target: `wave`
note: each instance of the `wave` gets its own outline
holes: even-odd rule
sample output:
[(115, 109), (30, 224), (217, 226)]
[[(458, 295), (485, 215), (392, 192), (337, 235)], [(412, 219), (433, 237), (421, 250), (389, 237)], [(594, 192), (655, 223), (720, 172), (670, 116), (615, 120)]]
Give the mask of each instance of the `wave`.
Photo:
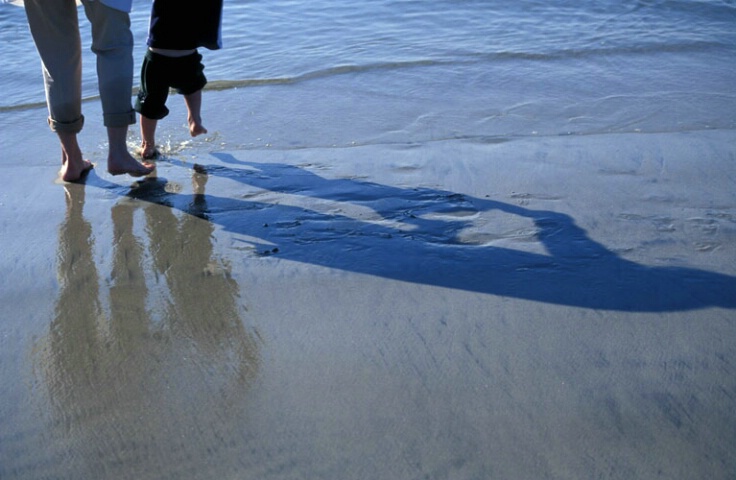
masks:
[(385, 62), (360, 65), (344, 65), (311, 71), (300, 75), (258, 79), (226, 80), (215, 81), (209, 82), (206, 88), (210, 90), (225, 90), (235, 88), (259, 86), (296, 84), (317, 79), (357, 73), (363, 73), (373, 71), (435, 66), (459, 62), (453, 62), (437, 60), (415, 60), (417, 61), (393, 62)]
[[(36, 102), (31, 102), (19, 104), (18, 105), (0, 106), (0, 114), (10, 112), (30, 110), (38, 108), (47, 108), (47, 105), (45, 101), (38, 101)], [(96, 95), (83, 98), (82, 101), (84, 103), (96, 100), (99, 100), (99, 95)]]
[[(261, 78), (226, 80), (210, 80), (204, 90), (219, 91), (241, 88), (274, 85), (283, 85), (296, 84), (322, 78), (349, 74), (383, 70), (390, 70), (464, 63), (469, 63), (467, 62), (428, 60), (415, 60), (417, 61), (394, 62), (385, 62), (362, 65), (344, 65), (311, 71), (299, 75), (269, 78)], [(30, 102), (22, 104), (7, 106), (0, 106), (0, 113), (27, 110), (46, 106), (46, 102)], [(83, 102), (93, 101), (99, 99), (99, 95), (84, 97)], [(137, 94), (138, 88), (134, 88), (133, 95)]]
[[(497, 62), (524, 61), (547, 62), (595, 57), (631, 56), (704, 52), (726, 48), (732, 50), (733, 46), (713, 41), (709, 41), (679, 43), (659, 43), (591, 48), (565, 48), (541, 52), (508, 50), (492, 52), (455, 51), (452, 55), (442, 58), (340, 65), (309, 71), (298, 75), (276, 77), (212, 80), (206, 85), (205, 90), (220, 91), (242, 88), (265, 86), (292, 85), (319, 79), (354, 74), (418, 68), (458, 66)], [(28, 110), (47, 106), (43, 100), (13, 105), (0, 106), (0, 113)], [(84, 98), (83, 102), (99, 100), (99, 95), (91, 95)], [(137, 87), (132, 93), (137, 95)]]
[(622, 47), (567, 49), (554, 50), (546, 52), (502, 51), (488, 53), (482, 52), (454, 52), (455, 57), (406, 61), (382, 62), (366, 64), (342, 65), (311, 71), (300, 75), (269, 78), (213, 81), (208, 84), (207, 89), (218, 90), (259, 86), (296, 84), (317, 79), (343, 75), (376, 71), (439, 66), (457, 66), (483, 62), (513, 61), (517, 60), (550, 61), (575, 58), (655, 54), (660, 53), (681, 53), (698, 52), (725, 47), (721, 42), (691, 42), (679, 44), (664, 44), (634, 45)]
[(473, 52), (462, 54), (466, 57), (479, 58), (487, 61), (510, 60), (524, 60), (547, 61), (578, 58), (624, 56), (645, 55), (664, 53), (685, 53), (700, 52), (724, 48), (734, 48), (719, 42), (704, 42), (670, 43), (633, 44), (631, 45), (593, 48), (568, 48), (539, 52), (529, 52), (509, 50), (489, 53)]

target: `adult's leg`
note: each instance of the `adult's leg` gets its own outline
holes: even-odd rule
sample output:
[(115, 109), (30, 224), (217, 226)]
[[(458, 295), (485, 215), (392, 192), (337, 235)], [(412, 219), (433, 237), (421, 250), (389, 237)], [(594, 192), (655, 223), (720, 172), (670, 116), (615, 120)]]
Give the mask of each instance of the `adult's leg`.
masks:
[(25, 0), (25, 9), (32, 35), (41, 60), (49, 115), (48, 120), (51, 130), (57, 133), (61, 142), (62, 157), (61, 178), (66, 181), (76, 181), (88, 170), (92, 167), (91, 163), (83, 159), (77, 140), (77, 135), (82, 129), (84, 121), (81, 111), (81, 44), (78, 21), (77, 8), (74, 0)]
[(104, 125), (108, 127), (126, 127), (135, 123), (135, 113), (131, 104), (132, 94), (134, 60), (133, 59), (133, 37), (130, 27), (130, 19), (127, 13), (106, 6), (98, 0), (92, 1), (85, 0), (84, 5), (86, 14), (92, 25), (92, 50), (96, 56), (98, 81), (104, 120)]
[(151, 164), (141, 164), (134, 159), (127, 150), (127, 138), (128, 126), (135, 123), (135, 113), (131, 105), (133, 74), (133, 37), (130, 27), (130, 19), (127, 13), (108, 7), (98, 1), (83, 0), (86, 15), (92, 24), (92, 50), (96, 54), (98, 81), (103, 112), (104, 124), (107, 128), (109, 141), (108, 170), (112, 175), (125, 174), (136, 176), (143, 176), (152, 172), (155, 167)]
[(49, 113), (49, 123), (53, 131), (62, 131), (74, 133), (81, 131), (83, 124), (81, 109), (81, 45), (76, 4), (74, 0), (26, 0), (25, 8), (31, 32), (42, 63), (46, 94)]

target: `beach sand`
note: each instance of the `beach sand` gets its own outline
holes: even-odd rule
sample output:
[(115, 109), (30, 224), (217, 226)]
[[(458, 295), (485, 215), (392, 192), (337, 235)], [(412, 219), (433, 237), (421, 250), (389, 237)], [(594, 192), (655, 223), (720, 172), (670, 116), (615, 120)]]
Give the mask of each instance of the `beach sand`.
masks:
[(727, 479), (736, 477), (736, 133), (716, 130), (650, 133), (470, 135), (460, 116), (445, 119), (395, 98), (389, 115), (379, 105), (358, 107), (338, 101), (339, 91), (305, 84), (299, 88), (268, 87), (205, 92), (206, 138), (186, 139), (180, 98), (171, 98), (172, 117), (162, 122), (158, 136), (165, 151), (154, 178), (142, 181), (106, 174), (98, 103), (87, 102), (83, 149), (96, 166), (82, 186), (55, 182), (59, 150), (39, 108), (2, 113), (3, 148), (0, 205), (3, 255), (0, 261), (0, 479), (197, 479), (633, 479)]

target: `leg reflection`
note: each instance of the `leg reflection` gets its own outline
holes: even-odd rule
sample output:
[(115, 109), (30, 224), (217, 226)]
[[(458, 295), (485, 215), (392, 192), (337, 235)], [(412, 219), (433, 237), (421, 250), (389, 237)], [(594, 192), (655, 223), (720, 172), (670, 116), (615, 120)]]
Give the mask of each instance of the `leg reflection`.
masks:
[[(111, 209), (113, 245), (111, 255), (94, 256), (93, 226), (83, 217), (84, 185), (68, 185), (67, 215), (59, 230), (58, 263), (60, 290), (48, 335), (40, 339), (33, 354), (46, 403), (39, 408), (50, 413), (49, 430), (60, 457), (59, 476), (66, 478), (160, 478), (174, 466), (192, 471), (223, 472), (238, 464), (238, 449), (231, 448), (243, 439), (247, 393), (259, 367), (259, 349), (256, 335), (245, 326), (238, 285), (231, 276), (225, 262), (214, 254), (212, 225), (202, 218), (207, 208), (204, 192), (193, 202), (191, 213), (174, 211), (166, 205), (124, 198)], [(96, 263), (94, 258), (111, 258), (110, 265)]]
[(66, 200), (66, 216), (59, 230), (57, 265), (57, 275), (60, 288), (53, 319), (39, 355), (40, 369), (56, 413), (62, 412), (62, 420), (58, 424), (71, 428), (71, 424), (81, 419), (91, 408), (89, 393), (69, 386), (80, 384), (96, 387), (101, 383), (100, 361), (104, 354), (100, 322), (102, 315), (97, 268), (92, 256), (94, 246), (91, 224), (83, 217), (83, 210), (85, 194), (84, 186), (80, 184), (64, 185)]

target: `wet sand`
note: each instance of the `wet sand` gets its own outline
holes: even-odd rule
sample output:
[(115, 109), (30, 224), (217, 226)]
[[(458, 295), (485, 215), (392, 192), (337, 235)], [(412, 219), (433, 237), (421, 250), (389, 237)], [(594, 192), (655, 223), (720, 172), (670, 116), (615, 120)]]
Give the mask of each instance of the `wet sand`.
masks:
[(366, 117), (356, 124), (329, 112), (295, 111), (304, 91), (286, 100), (266, 99), (243, 110), (229, 107), (243, 95), (238, 90), (205, 94), (211, 136), (186, 143), (180, 102), (173, 101), (172, 118), (160, 126), (165, 149), (155, 177), (141, 181), (106, 174), (96, 103), (87, 103), (83, 149), (97, 166), (83, 186), (55, 183), (57, 147), (39, 109), (2, 113), (4, 189), (0, 193), (0, 224), (4, 254), (0, 262), (0, 479), (238, 479), (440, 479), (607, 478), (727, 479), (736, 476), (736, 137), (733, 131), (505, 137), (422, 136), (402, 125), (400, 109), (384, 123)]

